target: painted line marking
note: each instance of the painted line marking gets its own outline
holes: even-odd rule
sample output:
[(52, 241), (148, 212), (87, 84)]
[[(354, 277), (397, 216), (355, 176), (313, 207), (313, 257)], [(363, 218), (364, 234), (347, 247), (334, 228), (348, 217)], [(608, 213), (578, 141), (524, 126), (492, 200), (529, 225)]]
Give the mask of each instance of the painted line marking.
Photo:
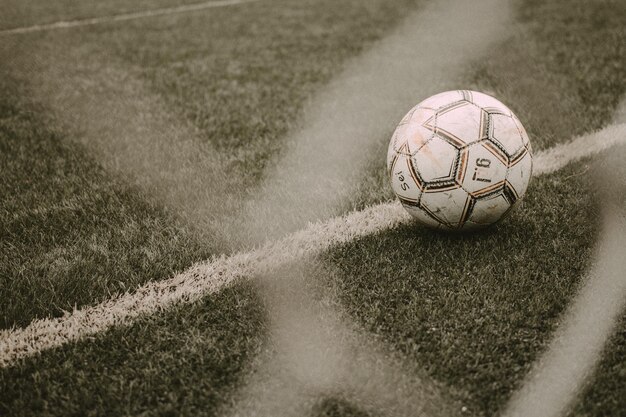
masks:
[(199, 11), (207, 9), (256, 2), (261, 0), (217, 0), (200, 3), (173, 7), (160, 8), (156, 9), (115, 15), (57, 22), (3, 30), (0, 30), (0, 35), (8, 35), (21, 34), (60, 29), (65, 29), (107, 23), (125, 21), (160, 16), (184, 13), (195, 11)]
[[(548, 348), (533, 365), (520, 390), (514, 394), (505, 409), (504, 416), (555, 417), (562, 415), (571, 407), (576, 397), (596, 367), (608, 338), (613, 331), (620, 314), (626, 306), (626, 264), (622, 253), (626, 245), (626, 219), (619, 215), (619, 209), (605, 207), (602, 234), (597, 249), (596, 260), (578, 293), (560, 319), (561, 324), (557, 329)], [(566, 165), (568, 160), (585, 156), (586, 151), (600, 152), (614, 145), (626, 142), (626, 100), (622, 100), (614, 113), (613, 124), (599, 132), (604, 137), (600, 140), (590, 140), (588, 135), (584, 135), (567, 144), (559, 145), (542, 154), (539, 163), (554, 170)]]
[(557, 330), (547, 350), (537, 360), (521, 389), (513, 396), (504, 413), (504, 417), (557, 417), (563, 415), (572, 405), (585, 382), (591, 375), (601, 357), (602, 351), (626, 305), (626, 280), (624, 276), (626, 269), (626, 262), (623, 253), (626, 246), (626, 219), (615, 210), (606, 211), (603, 228), (603, 236), (599, 245), (597, 260), (576, 297), (570, 305), (561, 319), (562, 323)]
[[(196, 264), (180, 274), (163, 281), (151, 282), (140, 287), (133, 293), (127, 293), (97, 305), (76, 310), (62, 317), (35, 320), (25, 328), (6, 329), (0, 332), (0, 367), (6, 367), (18, 360), (107, 329), (141, 316), (165, 309), (176, 303), (191, 303), (209, 294), (215, 293), (239, 279), (266, 272), (307, 255), (318, 253), (336, 245), (348, 242), (410, 222), (411, 219), (398, 202), (386, 202), (322, 222), (313, 223), (303, 229), (275, 242), (271, 242), (253, 251), (221, 257)], [(566, 164), (598, 153), (613, 145), (626, 144), (626, 123), (607, 127), (597, 132), (584, 135), (565, 145), (561, 145), (536, 155), (535, 175), (551, 174)], [(582, 141), (586, 144), (583, 152), (579, 147)]]

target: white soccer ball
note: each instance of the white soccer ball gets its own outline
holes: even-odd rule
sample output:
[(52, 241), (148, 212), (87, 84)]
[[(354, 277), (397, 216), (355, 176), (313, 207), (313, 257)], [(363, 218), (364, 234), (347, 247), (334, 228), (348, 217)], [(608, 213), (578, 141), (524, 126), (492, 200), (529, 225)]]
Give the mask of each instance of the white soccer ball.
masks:
[(387, 165), (392, 188), (406, 210), (423, 224), (430, 227), (451, 230), (474, 230), (493, 224), (510, 212), (525, 194), (532, 172), (532, 152), (528, 136), (520, 121), (504, 104), (492, 97), (479, 92), (463, 90), (444, 92), (426, 99), (410, 110), (400, 122), (391, 139), (388, 152)]

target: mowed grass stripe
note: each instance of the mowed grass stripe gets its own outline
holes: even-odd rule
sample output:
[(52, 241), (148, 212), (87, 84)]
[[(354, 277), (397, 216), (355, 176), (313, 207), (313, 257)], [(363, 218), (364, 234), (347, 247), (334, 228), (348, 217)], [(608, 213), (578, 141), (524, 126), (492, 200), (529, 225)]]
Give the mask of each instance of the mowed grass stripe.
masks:
[[(151, 281), (166, 279), (203, 260), (238, 249), (225, 247), (223, 236), (229, 237), (225, 226), (238, 221), (244, 201), (255, 192), (263, 174), (284, 147), (287, 132), (294, 131), (304, 116), (303, 103), (340, 71), (345, 62), (394, 29), (406, 10), (416, 8), (418, 0), (402, 0), (391, 5), (383, 0), (373, 0), (365, 5), (358, 0), (337, 4), (330, 0), (278, 1), (215, 9), (210, 13), (192, 13), (136, 21), (131, 24), (92, 26), (77, 31), (56, 31), (30, 36), (5, 37), (0, 44), (0, 114), (0, 164), (6, 168), (0, 193), (0, 228), (7, 228), (0, 241), (0, 292), (7, 302), (0, 305), (0, 328), (24, 327), (37, 318), (62, 316), (64, 312), (101, 302)], [(28, 9), (40, 7), (52, 14), (63, 6), (37, 0)], [(172, 0), (141, 0), (131, 6), (163, 5)], [(80, 16), (96, 13), (81, 3)], [(113, 9), (108, 1), (106, 10), (97, 7), (100, 16)]]
[(84, 26), (125, 21), (138, 19), (199, 11), (211, 8), (229, 6), (259, 1), (261, 0), (215, 0), (212, 1), (194, 4), (162, 8), (122, 14), (84, 19), (65, 21), (61, 21), (47, 24), (35, 25), (4, 30), (0, 30), (0, 35), (12, 35), (61, 29), (66, 29)]
[[(214, 293), (238, 280), (257, 274), (267, 272), (306, 255), (312, 255), (328, 249), (333, 246), (410, 222), (410, 218), (397, 202), (387, 202), (323, 222), (315, 223), (274, 243), (270, 243), (256, 250), (197, 264), (171, 279), (146, 284), (135, 291), (94, 306), (78, 310), (59, 318), (36, 320), (25, 328), (4, 330), (0, 335), (0, 366), (7, 366), (18, 360), (107, 329), (112, 326), (122, 324), (139, 316), (168, 308), (172, 304), (193, 302), (208, 294)], [(574, 161), (585, 156), (593, 155), (607, 148), (599, 142), (604, 142), (609, 134), (616, 138), (615, 143), (626, 143), (626, 124), (619, 124), (574, 140), (572, 149), (564, 147), (558, 152), (559, 158), (546, 158), (550, 151), (536, 155), (535, 174), (541, 175), (553, 172), (563, 165), (565, 160)], [(582, 138), (588, 143), (586, 155), (581, 155), (578, 144)]]
[[(315, 106), (315, 114), (320, 108), (326, 116), (330, 110), (326, 108), (329, 101), (345, 109), (331, 114), (331, 121), (344, 135), (327, 130), (328, 120), (314, 118), (313, 126), (302, 134), (296, 134), (299, 142), (310, 138), (325, 145), (335, 145), (330, 150), (337, 150), (335, 144), (328, 142), (332, 134), (345, 138), (363, 142), (367, 136), (368, 143), (385, 135), (386, 126), (397, 112), (413, 105), (414, 95), (435, 93), (438, 83), (445, 83), (460, 71), (462, 64), (484, 50), (485, 46), (503, 30), (503, 19), (495, 19), (493, 24), (483, 25), (474, 30), (475, 23), (481, 19), (484, 12), (490, 9), (495, 3), (491, 0), (480, 2), (480, 7), (469, 7), (453, 2), (439, 3), (413, 15), (388, 38), (352, 65)], [(97, 112), (87, 113), (90, 117), (81, 117), (86, 107), (84, 102), (74, 103), (76, 111), (71, 112), (65, 101), (61, 100), (54, 107), (63, 109), (79, 121), (97, 119)], [(343, 158), (337, 152), (339, 168), (324, 176), (340, 184), (344, 184), (346, 172), (345, 161), (352, 158)], [(278, 229), (289, 218), (300, 214), (302, 204), (294, 211), (291, 202), (300, 200), (295, 198), (284, 203), (291, 208), (284, 217), (274, 216), (271, 225)], [(312, 204), (316, 210), (329, 205), (330, 198), (327, 193), (323, 195), (316, 195), (317, 200)], [(351, 150), (346, 150), (346, 144), (340, 143), (340, 147), (356, 159), (361, 160), (371, 154), (363, 151), (355, 154), (354, 149), (359, 149), (359, 143)], [(266, 198), (262, 202), (272, 201), (283, 188), (278, 185), (277, 190), (270, 187), (262, 195)], [(447, 32), (460, 27), (465, 29), (458, 32), (470, 35), (443, 39), (440, 32)], [(97, 139), (100, 132), (107, 132), (107, 125), (97, 127), (93, 135), (88, 123), (86, 137)], [(297, 230), (306, 225), (306, 219), (297, 218), (298, 224), (289, 231)], [(310, 176), (316, 169), (304, 173), (308, 182), (324, 179)], [(118, 142), (123, 132), (103, 142), (107, 144)], [(434, 29), (431, 21), (445, 21), (446, 25)], [(424, 42), (424, 38), (432, 39), (421, 48), (414, 48), (414, 43)], [(317, 161), (323, 162), (329, 153), (317, 153)], [(418, 51), (421, 58), (431, 58), (433, 62), (412, 59)], [(405, 58), (396, 60), (394, 67), (387, 64), (397, 55)], [(415, 73), (421, 74), (426, 78), (409, 80)], [(43, 86), (58, 77), (47, 76)], [(323, 216), (313, 212), (319, 218), (327, 218), (338, 210)], [(77, 96), (72, 88), (68, 93), (72, 98)], [(378, 70), (384, 66), (386, 70), (381, 76)], [(444, 55), (440, 55), (440, 48), (449, 51)], [(501, 8), (499, 15), (506, 16), (506, 11)], [(337, 92), (339, 87), (344, 91), (343, 97)], [(421, 20), (425, 21), (424, 25), (414, 24)], [(121, 166), (136, 166), (132, 162)], [(97, 99), (97, 103), (102, 107), (102, 100)], [(373, 108), (367, 103), (378, 103)], [(115, 157), (120, 152), (110, 152)], [(278, 175), (279, 180), (288, 175)], [(184, 183), (176, 189), (183, 189)], [(468, 21), (468, 12), (472, 19)], [(298, 194), (293, 197), (304, 197)], [(63, 78), (62, 72), (58, 78)], [(300, 157), (302, 152), (296, 153)]]

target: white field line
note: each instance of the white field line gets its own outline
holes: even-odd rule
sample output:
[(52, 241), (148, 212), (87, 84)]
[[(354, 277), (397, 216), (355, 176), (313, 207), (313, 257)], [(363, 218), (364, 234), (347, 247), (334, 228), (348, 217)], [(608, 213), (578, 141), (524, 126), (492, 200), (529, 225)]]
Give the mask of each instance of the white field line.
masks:
[[(216, 292), (237, 280), (267, 272), (307, 255), (318, 253), (338, 244), (344, 243), (410, 222), (410, 218), (397, 202), (387, 202), (323, 222), (311, 223), (308, 227), (275, 242), (271, 242), (253, 251), (226, 256), (196, 264), (178, 275), (163, 281), (147, 283), (131, 293), (127, 293), (97, 305), (78, 309), (61, 317), (35, 320), (25, 328), (6, 329), (0, 332), (0, 367), (6, 367), (18, 360), (107, 329), (113, 326), (123, 324), (139, 316), (166, 309), (174, 303), (189, 303)], [(605, 150), (610, 146), (626, 143), (626, 123), (607, 127), (595, 133), (584, 135), (565, 145), (561, 145), (536, 155), (535, 174), (540, 175), (553, 172), (569, 163)], [(580, 143), (586, 143), (582, 149)]]
[(534, 163), (537, 172), (542, 174), (554, 172), (564, 167), (569, 163), (583, 158), (587, 156), (599, 153), (615, 145), (626, 143), (626, 123), (621, 121), (594, 133), (583, 135), (568, 143), (558, 145), (550, 149), (535, 156)]
[[(626, 243), (626, 220), (611, 208), (605, 208), (602, 238), (598, 246), (595, 264), (575, 299), (571, 302), (550, 345), (533, 367), (520, 390), (512, 397), (504, 412), (504, 417), (558, 417), (566, 412), (592, 372), (601, 356), (601, 352), (619, 317), (626, 305), (626, 263), (623, 254)], [(602, 151), (613, 145), (626, 142), (626, 100), (622, 100), (615, 111), (612, 125), (600, 132), (604, 136), (601, 141), (591, 141), (588, 136), (583, 136), (566, 145), (560, 145), (543, 154), (539, 161), (541, 165), (557, 169), (568, 163), (567, 155), (580, 158), (591, 148), (595, 151)]]
[(235, 5), (246, 3), (255, 2), (261, 0), (216, 0), (201, 3), (143, 11), (107, 16), (66, 21), (61, 21), (52, 23), (22, 27), (4, 30), (0, 30), (0, 35), (9, 35), (70, 28), (107, 23), (125, 21), (167, 15), (199, 11), (212, 8)]
[(569, 307), (548, 349), (537, 362), (529, 374), (524, 385), (514, 396), (504, 412), (505, 417), (558, 417), (566, 413), (601, 357), (601, 353), (621, 314), (626, 306), (626, 260), (623, 255), (626, 244), (626, 219), (613, 210), (605, 215), (603, 237), (599, 247), (599, 254), (595, 265), (580, 292)]

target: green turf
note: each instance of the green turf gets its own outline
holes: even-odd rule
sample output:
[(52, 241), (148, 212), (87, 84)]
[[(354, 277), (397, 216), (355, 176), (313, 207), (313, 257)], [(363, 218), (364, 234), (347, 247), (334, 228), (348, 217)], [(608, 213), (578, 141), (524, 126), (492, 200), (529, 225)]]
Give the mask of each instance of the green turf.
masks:
[(139, 198), (136, 191), (118, 179), (112, 178), (78, 145), (65, 142), (56, 134), (38, 125), (34, 116), (22, 113), (3, 118), (0, 122), (0, 159), (6, 170), (0, 183), (1, 206), (0, 213), (0, 299), (0, 326), (25, 325), (34, 317), (60, 314), (76, 305), (108, 299), (112, 294), (125, 291), (149, 280), (167, 277), (187, 266), (193, 260), (210, 255), (209, 246), (198, 242), (188, 228), (172, 214)]
[(93, 415), (145, 415), (178, 416), (215, 415), (216, 410), (232, 400), (228, 396), (228, 389), (234, 387), (247, 363), (258, 354), (265, 336), (262, 306), (252, 284), (234, 286), (191, 306), (177, 307), (167, 312), (144, 318), (128, 326), (119, 327), (84, 342), (69, 345), (46, 353), (39, 358), (27, 361), (18, 367), (1, 371), (0, 380), (0, 415), (12, 416)]
[[(328, 1), (260, 3), (241, 9), (231, 8), (117, 24), (5, 38), (0, 46), (0, 110), (0, 139), (2, 166), (6, 168), (0, 198), (1, 253), (0, 295), (11, 302), (0, 303), (0, 327), (28, 324), (35, 317), (56, 316), (77, 306), (95, 303), (146, 282), (167, 277), (197, 261), (227, 249), (209, 231), (200, 243), (191, 221), (174, 207), (164, 205), (158, 198), (159, 190), (138, 188), (131, 179), (105, 171), (81, 135), (81, 128), (71, 128), (33, 89), (49, 88), (51, 94), (69, 86), (80, 99), (96, 94), (88, 103), (98, 103), (97, 93), (106, 98), (111, 69), (121, 65), (145, 83), (147, 91), (163, 96), (172, 113), (196, 123), (204, 139), (230, 160), (228, 175), (243, 179), (243, 188), (233, 188), (229, 195), (220, 194), (221, 212), (230, 212), (258, 181), (267, 159), (279, 149), (282, 137), (298, 118), (303, 101), (336, 72), (343, 62), (394, 26), (403, 13), (382, 0), (362, 6), (357, 0), (342, 6), (343, 14), (336, 14)], [(60, 80), (44, 80), (32, 70), (48, 71)]]
[[(343, 307), (361, 326), (416, 363), (428, 375), (449, 388), (449, 394), (476, 415), (488, 415), (500, 408), (548, 340), (559, 313), (567, 306), (587, 265), (597, 226), (597, 213), (590, 176), (572, 176), (581, 168), (574, 164), (558, 174), (535, 181), (523, 209), (496, 228), (477, 235), (464, 236), (435, 233), (409, 225), (346, 244), (323, 255), (330, 269), (301, 265), (320, 292), (339, 296), (329, 301)], [(1, 402), (7, 415), (66, 415), (74, 412), (119, 413), (156, 415), (172, 409), (184, 414), (209, 415), (237, 400), (239, 385), (267, 344), (266, 315), (253, 285), (243, 284), (189, 306), (181, 306), (80, 342), (46, 352), (0, 372)], [(603, 404), (598, 410), (595, 403), (583, 403), (580, 408), (616, 414), (620, 404), (619, 388), (624, 385), (612, 377), (623, 378), (619, 344), (614, 341), (610, 356), (606, 357), (609, 378), (586, 398)], [(358, 405), (344, 402), (340, 396), (321, 400), (316, 410), (321, 415), (359, 416)], [(562, 228), (560, 218), (571, 218), (570, 227)], [(541, 195), (553, 195), (548, 205)]]
[[(302, 121), (302, 104), (341, 69), (343, 63), (395, 25), (410, 3), (346, 1), (268, 1), (240, 10), (230, 9), (51, 33), (11, 39), (0, 46), (0, 155), (3, 177), (0, 190), (0, 298), (0, 326), (24, 325), (35, 317), (58, 314), (73, 307), (93, 303), (150, 280), (163, 278), (218, 250), (212, 242), (201, 241), (179, 213), (163, 205), (126, 178), (106, 171), (88, 149), (69, 140), (77, 134), (55, 122), (53, 113), (28, 96), (30, 79), (8, 60), (16, 56), (25, 63), (34, 50), (51, 55), (66, 44), (69, 57), (107, 56), (143, 81), (148, 91), (162, 97), (169, 111), (192, 124), (207, 144), (232, 157), (232, 174), (247, 174), (245, 193), (253, 190), (265, 169), (280, 156), (281, 139)], [(496, 228), (473, 236), (447, 236), (407, 226), (345, 245), (324, 255), (341, 273), (316, 278), (339, 294), (338, 300), (361, 325), (415, 361), (474, 414), (491, 414), (500, 409), (548, 341), (558, 316), (569, 303), (586, 268), (597, 231), (598, 204), (588, 167), (599, 163), (589, 160), (572, 165), (555, 175), (535, 180), (521, 209)], [(253, 288), (245, 283), (189, 306), (184, 306), (52, 351), (0, 371), (0, 415), (161, 414), (215, 415), (219, 409), (236, 400), (237, 389), (266, 342), (265, 315)], [(517, 112), (527, 128), (537, 150), (606, 124), (624, 89), (624, 44), (619, 41), (626, 12), (618, 1), (560, 2), (519, 1), (517, 7), (518, 24), (511, 39), (504, 39), (485, 57), (478, 57), (463, 76), (469, 88), (493, 92)], [(619, 415), (624, 405), (626, 333), (619, 331), (612, 338), (598, 370), (571, 415)], [(390, 198), (381, 158), (374, 158), (352, 203), (356, 208)], [(332, 396), (320, 399), (315, 415), (361, 415), (357, 405)], [(90, 81), (89, 66), (77, 64), (71, 75), (83, 83)], [(29, 10), (23, 13), (23, 23), (45, 21)], [(78, 13), (91, 16), (94, 10), (85, 5)], [(381, 138), (380, 155), (384, 155), (386, 138)]]
[[(347, 244), (329, 252), (329, 261), (344, 272), (335, 284), (342, 287), (341, 297), (347, 309), (370, 331), (384, 335), (388, 342), (416, 360), (434, 379), (467, 391), (466, 397), (459, 400), (475, 413), (490, 415), (503, 405), (538, 353), (548, 341), (559, 314), (568, 304), (586, 267), (597, 226), (597, 214), (588, 177), (569, 177), (579, 172), (580, 167), (574, 164), (558, 175), (536, 179), (522, 208), (497, 227), (475, 235), (451, 235), (429, 232), (411, 225)], [(604, 392), (605, 395), (617, 396), (617, 392)], [(560, 219), (569, 219), (566, 225)]]

